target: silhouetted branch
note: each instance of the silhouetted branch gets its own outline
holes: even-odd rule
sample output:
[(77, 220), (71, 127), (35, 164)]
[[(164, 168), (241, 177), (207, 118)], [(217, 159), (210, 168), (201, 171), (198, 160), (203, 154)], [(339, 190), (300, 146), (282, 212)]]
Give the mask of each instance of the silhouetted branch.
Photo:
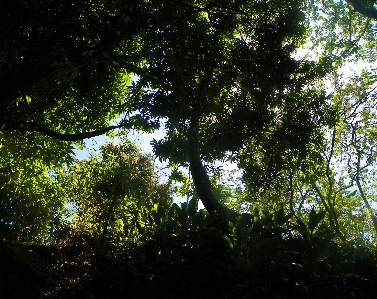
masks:
[(19, 121), (21, 122), (4, 122), (0, 123), (0, 131), (34, 131), (58, 140), (71, 141), (77, 141), (102, 135), (112, 130), (119, 128), (124, 127), (123, 123), (119, 125), (111, 126), (88, 132), (79, 133), (73, 134), (68, 134), (60, 133), (40, 125), (33, 122)]

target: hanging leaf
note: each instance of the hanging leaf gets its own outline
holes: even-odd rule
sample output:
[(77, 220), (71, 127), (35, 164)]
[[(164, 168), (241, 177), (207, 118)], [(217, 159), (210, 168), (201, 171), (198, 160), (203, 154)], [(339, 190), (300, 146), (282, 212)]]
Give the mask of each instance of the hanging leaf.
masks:
[(285, 222), (284, 211), (282, 207), (281, 209), (280, 209), (274, 213), (274, 221), (277, 226), (282, 226)]
[(245, 220), (243, 217), (240, 217), (240, 218), (237, 224), (237, 228), (238, 246), (241, 248), (239, 249), (244, 249), (248, 247), (249, 230)]
[(321, 211), (317, 214), (313, 207), (309, 215), (309, 224), (308, 226), (310, 231), (313, 232), (316, 227), (321, 220), (323, 220), (326, 212), (325, 211)]
[(31, 97), (28, 95), (25, 96), (25, 97), (28, 104), (32, 103), (31, 102)]

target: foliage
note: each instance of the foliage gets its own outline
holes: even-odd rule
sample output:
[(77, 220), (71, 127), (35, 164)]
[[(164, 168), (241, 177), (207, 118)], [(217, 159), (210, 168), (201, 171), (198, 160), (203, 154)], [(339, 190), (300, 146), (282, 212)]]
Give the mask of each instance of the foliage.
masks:
[(160, 204), (162, 206), (168, 205), (171, 200), (169, 192), (169, 185), (158, 183), (158, 178), (155, 174), (150, 156), (141, 153), (129, 140), (125, 139), (121, 144), (109, 143), (102, 146), (99, 153), (92, 153), (90, 159), (78, 160), (72, 165), (66, 169), (64, 173), (58, 173), (55, 178), (63, 187), (66, 193), (65, 195), (69, 202), (69, 214), (72, 219), (70, 225), (75, 231), (86, 233), (98, 241), (100, 247), (108, 243), (115, 248), (120, 247), (129, 240), (137, 242), (146, 238), (146, 228), (149, 224), (149, 217), (154, 205)]
[[(53, 275), (54, 279), (50, 284), (40, 285), (47, 298), (63, 298), (72, 296), (84, 298), (121, 298), (125, 296), (129, 298), (165, 298), (169, 296), (182, 298), (207, 297), (214, 295), (218, 297), (239, 298), (254, 296), (265, 298), (299, 298), (305, 296), (311, 298), (349, 298), (356, 297), (373, 298), (377, 273), (375, 253), (369, 248), (350, 244), (338, 244), (333, 241), (333, 235), (330, 230), (322, 225), (323, 213), (312, 210), (308, 222), (303, 222), (282, 210), (277, 211), (274, 215), (266, 211), (262, 212), (255, 210), (252, 220), (245, 216), (232, 219), (225, 223), (215, 215), (196, 210), (194, 200), (188, 204), (167, 206), (159, 209), (157, 204), (151, 216), (155, 221), (153, 238), (136, 246), (133, 242), (125, 244), (128, 249), (127, 255), (119, 255), (111, 257), (105, 252), (95, 256), (84, 253), (91, 249), (87, 246), (72, 246), (60, 248), (35, 246), (27, 248), (25, 255), (30, 255), (30, 251), (39, 256), (28, 257), (29, 262), (23, 260), (30, 272), (30, 276)], [(0, 249), (8, 255), (12, 248), (2, 244)], [(43, 263), (48, 261), (47, 267), (42, 267)], [(23, 249), (18, 249), (17, 257)], [(36, 269), (44, 269), (40, 273)]]
[[(376, 226), (374, 194), (375, 142), (374, 134), (375, 128), (375, 70), (372, 65), (366, 63), (375, 55), (375, 42), (374, 33), (375, 19), (367, 18), (354, 7), (355, 2), (362, 3), (367, 9), (375, 9), (365, 1), (313, 1), (306, 3), (305, 13), (310, 24), (309, 31), (309, 42), (303, 46), (299, 53), (306, 51), (306, 58), (321, 63), (322, 69), (328, 73), (325, 81), (318, 81), (318, 87), (326, 91), (325, 104), (322, 110), (325, 120), (321, 127), (326, 142), (322, 143), (318, 142), (312, 143), (310, 152), (304, 161), (299, 161), (298, 165), (304, 164), (308, 167), (303, 172), (301, 167), (297, 167), (294, 159), (281, 173), (280, 185), (256, 190), (250, 188), (237, 200), (241, 203), (250, 199), (256, 207), (275, 211), (282, 207), (294, 211), (304, 219), (307, 219), (311, 208), (326, 210), (325, 222), (334, 230), (340, 240), (349, 240), (370, 244), (375, 242)], [(348, 73), (347, 68), (356, 68)]]
[[(0, 5), (0, 84), (2, 92), (0, 103), (0, 239), (28, 244), (27, 249), (0, 241), (1, 265), (9, 269), (26, 269), (33, 281), (42, 280), (41, 288), (49, 298), (165, 298), (169, 297), (190, 298), (210, 297), (229, 298), (325, 298), (371, 298), (377, 277), (375, 243), (377, 220), (375, 211), (376, 121), (375, 92), (376, 76), (373, 66), (345, 78), (344, 68), (351, 63), (375, 61), (375, 1), (302, 1), (292, 0), (248, 1), (244, 0), (224, 1), (144, 1), (94, 0), (89, 1), (3, 1)], [(153, 140), (154, 154), (175, 170), (167, 183), (161, 183), (153, 168), (152, 157), (141, 152), (126, 138), (121, 144), (109, 143), (85, 160), (74, 160), (72, 150), (83, 145), (83, 139), (105, 133), (116, 135), (133, 128), (151, 132), (164, 123), (166, 134), (161, 140)], [(219, 167), (219, 161), (237, 164), (238, 170), (228, 173)], [(188, 201), (180, 205), (172, 203), (173, 191)], [(198, 210), (198, 202), (204, 203), (205, 210)]]
[[(205, 161), (211, 162), (215, 159), (223, 159), (227, 152), (233, 152), (233, 158), (257, 181), (274, 175), (273, 171), (282, 168), (284, 164), (294, 156), (299, 155), (306, 156), (306, 147), (317, 138), (315, 123), (319, 124), (317, 113), (322, 104), (321, 93), (310, 90), (310, 102), (303, 88), (315, 72), (315, 66), (303, 61), (296, 61), (289, 56), (301, 41), (304, 30), (303, 19), (296, 1), (265, 4), (257, 2), (243, 1), (231, 3), (202, 6), (184, 5), (175, 9), (176, 21), (172, 26), (170, 18), (155, 24), (154, 31), (149, 32), (148, 39), (154, 41), (146, 58), (148, 74), (164, 79), (152, 83), (148, 76), (143, 76), (129, 92), (132, 109), (140, 111), (144, 118), (166, 118), (167, 136), (163, 139), (154, 143), (156, 153), (159, 157), (187, 166), (190, 145), (187, 135), (195, 108), (195, 103), (200, 102), (201, 109), (199, 139), (201, 158)], [(185, 42), (177, 43), (185, 35)], [(168, 14), (169, 6), (163, 11)], [(200, 94), (205, 88), (205, 95)]]
[(58, 228), (64, 225), (65, 206), (65, 202), (63, 198), (63, 190), (55, 185), (55, 181), (45, 174), (41, 174), (38, 176), (20, 176), (17, 180), (7, 184), (0, 189), (1, 206), (0, 207), (0, 235), (2, 239), (28, 243), (47, 243), (50, 239), (53, 231)]

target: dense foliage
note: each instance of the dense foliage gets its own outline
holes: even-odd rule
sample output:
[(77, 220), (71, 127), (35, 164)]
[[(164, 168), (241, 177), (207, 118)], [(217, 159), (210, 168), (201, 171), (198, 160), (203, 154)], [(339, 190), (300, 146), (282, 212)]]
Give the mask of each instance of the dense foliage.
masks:
[[(376, 201), (376, 72), (375, 68), (377, 7), (372, 0), (322, 1), (276, 0), (262, 1), (255, 0), (129, 1), (113, 0), (29, 1), (1, 1), (0, 6), (0, 206), (0, 295), (8, 293), (10, 298), (247, 298), (374, 298), (377, 279), (376, 241), (377, 228)], [(153, 142), (153, 156), (143, 152), (125, 136), (131, 130), (152, 132), (162, 127), (166, 135)], [(74, 157), (74, 149), (85, 147), (84, 139), (102, 135), (122, 137), (79, 160)], [(169, 176), (159, 176), (153, 158), (158, 158), (170, 172)]]

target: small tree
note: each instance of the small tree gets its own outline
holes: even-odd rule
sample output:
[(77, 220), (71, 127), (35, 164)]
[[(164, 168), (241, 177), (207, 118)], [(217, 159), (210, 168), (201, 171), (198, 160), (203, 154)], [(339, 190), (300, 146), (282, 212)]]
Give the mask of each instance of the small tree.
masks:
[(151, 157), (140, 152), (127, 138), (121, 144), (109, 143), (102, 146), (98, 154), (92, 153), (89, 160), (77, 160), (66, 172), (59, 175), (70, 202), (73, 221), (72, 225), (79, 231), (88, 233), (98, 240), (98, 250), (102, 249), (105, 243), (120, 245), (127, 241), (136, 241), (142, 239), (148, 224), (149, 214), (152, 210), (154, 204), (167, 205), (171, 203), (169, 185), (159, 183), (158, 178), (154, 171)]

